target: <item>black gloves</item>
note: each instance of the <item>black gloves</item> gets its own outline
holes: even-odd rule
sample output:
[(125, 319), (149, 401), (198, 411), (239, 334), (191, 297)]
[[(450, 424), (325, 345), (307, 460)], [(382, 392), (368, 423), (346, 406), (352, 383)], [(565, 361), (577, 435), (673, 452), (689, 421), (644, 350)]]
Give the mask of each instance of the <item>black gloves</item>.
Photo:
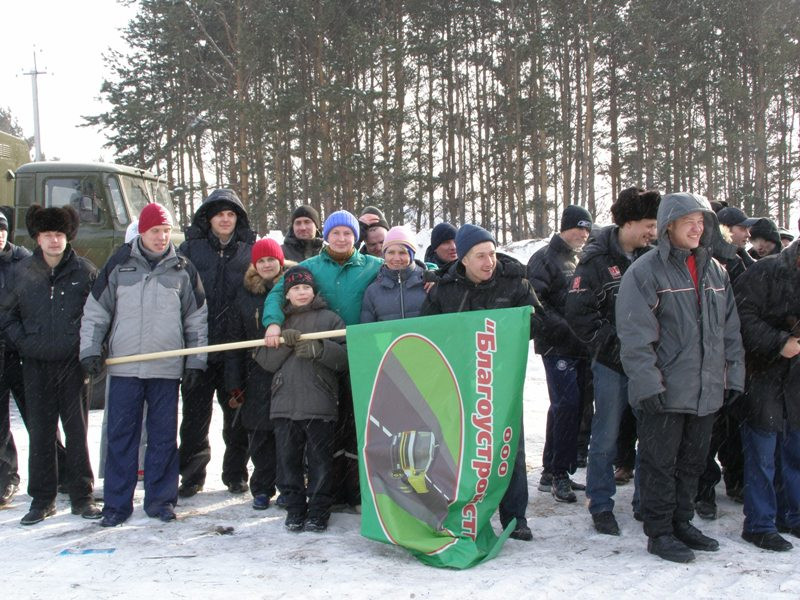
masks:
[(99, 356), (90, 356), (81, 360), (80, 363), (83, 369), (88, 375), (95, 376), (99, 375), (103, 372), (104, 366), (104, 360)]
[(182, 385), (186, 388), (192, 388), (197, 387), (200, 382), (201, 384), (201, 379), (203, 372), (202, 370), (190, 368), (184, 370), (182, 381)]
[(730, 389), (726, 389), (724, 391), (724, 395), (723, 406), (729, 407), (735, 403), (740, 399), (743, 393), (736, 390)]
[(284, 344), (289, 347), (294, 347), (298, 342), (301, 335), (300, 331), (293, 329), (284, 329), (281, 333), (284, 340)]
[(313, 360), (318, 358), (322, 355), (323, 349), (323, 343), (318, 340), (300, 340), (295, 347), (295, 353), (297, 357)]
[(659, 394), (648, 397), (641, 400), (638, 407), (641, 412), (651, 414), (656, 414), (662, 412), (663, 402), (663, 394)]

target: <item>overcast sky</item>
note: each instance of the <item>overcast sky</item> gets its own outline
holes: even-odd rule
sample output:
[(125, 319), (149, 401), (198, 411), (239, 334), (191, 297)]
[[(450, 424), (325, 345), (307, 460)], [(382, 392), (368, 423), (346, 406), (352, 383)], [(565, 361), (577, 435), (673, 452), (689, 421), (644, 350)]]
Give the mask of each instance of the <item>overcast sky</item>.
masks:
[(135, 8), (120, 7), (115, 0), (82, 0), (78, 3), (59, 0), (16, 0), (2, 3), (4, 28), (0, 40), (0, 106), (10, 110), (28, 138), (34, 136), (34, 126), (31, 78), (23, 74), (32, 71), (34, 48), (37, 54), (38, 70), (48, 72), (38, 77), (40, 122), (42, 150), (46, 157), (77, 161), (112, 160), (112, 152), (102, 147), (106, 140), (103, 134), (94, 129), (79, 127), (82, 115), (96, 114), (105, 110), (99, 99), (99, 90), (105, 73), (102, 57), (109, 47), (124, 50), (120, 31), (135, 13)]

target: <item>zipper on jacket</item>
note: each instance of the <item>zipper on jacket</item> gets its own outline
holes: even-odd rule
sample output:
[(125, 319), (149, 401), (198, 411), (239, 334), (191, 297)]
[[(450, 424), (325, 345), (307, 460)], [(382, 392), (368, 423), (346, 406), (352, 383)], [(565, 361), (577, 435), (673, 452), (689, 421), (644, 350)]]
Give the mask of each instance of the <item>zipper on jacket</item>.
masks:
[(400, 304), (401, 318), (405, 319), (404, 300), (403, 288), (402, 279), (402, 271), (398, 270), (397, 272), (398, 276), (398, 283), (400, 291)]

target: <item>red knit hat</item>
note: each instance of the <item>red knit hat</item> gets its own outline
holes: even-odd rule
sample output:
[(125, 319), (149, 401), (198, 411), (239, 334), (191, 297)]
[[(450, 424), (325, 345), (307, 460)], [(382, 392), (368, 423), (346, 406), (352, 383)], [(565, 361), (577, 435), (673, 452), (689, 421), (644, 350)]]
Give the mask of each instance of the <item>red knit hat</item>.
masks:
[(138, 233), (144, 233), (153, 227), (165, 225), (173, 226), (172, 217), (165, 207), (156, 203), (148, 203), (142, 210), (139, 216), (138, 225)]
[(251, 253), (251, 263), (255, 266), (259, 259), (266, 257), (272, 257), (277, 259), (282, 267), (284, 264), (284, 254), (280, 245), (274, 240), (270, 238), (262, 238), (253, 245)]

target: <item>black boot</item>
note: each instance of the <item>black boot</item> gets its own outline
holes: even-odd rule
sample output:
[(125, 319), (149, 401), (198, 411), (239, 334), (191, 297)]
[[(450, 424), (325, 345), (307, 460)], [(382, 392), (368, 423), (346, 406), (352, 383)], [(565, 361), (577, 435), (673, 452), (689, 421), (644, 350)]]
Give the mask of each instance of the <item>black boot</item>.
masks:
[(604, 511), (593, 515), (592, 516), (594, 526), (597, 532), (601, 534), (619, 536), (620, 534), (620, 530), (616, 519), (612, 511)]
[(695, 550), (704, 551), (716, 551), (720, 548), (718, 541), (703, 534), (689, 522), (673, 523), (674, 536), (680, 541), (690, 548)]
[(694, 553), (688, 546), (671, 534), (665, 534), (660, 536), (648, 538), (648, 543), (647, 548), (648, 552), (668, 561), (682, 563), (687, 563), (693, 561), (695, 557)]
[(741, 536), (744, 540), (749, 542), (760, 548), (773, 551), (788, 551), (794, 547), (791, 543), (775, 532), (757, 532), (755, 533), (743, 531)]
[(27, 514), (21, 519), (20, 524), (23, 525), (32, 525), (41, 522), (46, 518), (55, 514), (56, 512), (55, 506), (53, 504), (43, 508), (31, 508)]

